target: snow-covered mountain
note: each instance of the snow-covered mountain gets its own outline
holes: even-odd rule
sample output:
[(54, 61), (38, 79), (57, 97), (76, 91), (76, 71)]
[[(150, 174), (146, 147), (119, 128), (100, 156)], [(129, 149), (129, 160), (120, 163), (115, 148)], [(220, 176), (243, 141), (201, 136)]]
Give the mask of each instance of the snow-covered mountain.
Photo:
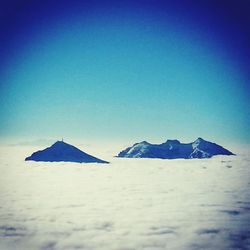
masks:
[(200, 158), (209, 158), (215, 155), (234, 155), (233, 153), (219, 145), (205, 140), (201, 138), (199, 138), (193, 142), (189, 143), (182, 143), (177, 140), (168, 140), (164, 143), (160, 144), (151, 144), (145, 141), (138, 143), (134, 144), (133, 146), (126, 149), (122, 151), (118, 154), (118, 157), (133, 158), (153, 158), (170, 159), (185, 158), (183, 159)]
[(54, 162), (58, 162), (62, 161), (67, 162), (90, 163), (109, 163), (88, 154), (71, 145), (66, 143), (62, 141), (58, 141), (55, 143), (50, 147), (46, 148), (46, 149), (35, 152), (30, 156), (25, 159), (27, 161), (31, 160), (35, 161)]

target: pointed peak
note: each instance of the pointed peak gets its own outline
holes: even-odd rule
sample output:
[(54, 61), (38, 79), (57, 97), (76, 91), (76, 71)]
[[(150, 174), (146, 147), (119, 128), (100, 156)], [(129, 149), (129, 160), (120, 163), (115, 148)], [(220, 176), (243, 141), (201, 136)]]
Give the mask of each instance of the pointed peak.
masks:
[(150, 143), (146, 141), (142, 141), (137, 143), (136, 143), (132, 146), (141, 145), (149, 145)]
[(168, 139), (166, 142), (166, 144), (180, 144), (180, 141), (176, 139), (172, 140)]
[(63, 140), (59, 141), (59, 140), (54, 143), (55, 144), (65, 144), (65, 142)]
[(49, 162), (58, 162), (62, 161), (69, 162), (90, 163), (109, 163), (86, 153), (82, 151), (74, 146), (69, 144), (62, 141), (56, 141), (53, 145), (49, 147), (39, 151), (35, 152), (30, 156), (25, 159), (26, 160), (42, 161)]
[(199, 137), (194, 141), (196, 142), (200, 142), (205, 141), (203, 138)]
[(63, 141), (57, 141), (51, 146), (57, 146), (62, 145), (60, 146), (65, 145), (69, 145), (69, 144)]
[(149, 142), (145, 141), (143, 141), (138, 144), (149, 144)]
[(198, 147), (200, 145), (202, 145), (206, 143), (210, 143), (209, 142), (205, 140), (200, 137), (196, 139), (192, 144), (193, 148)]

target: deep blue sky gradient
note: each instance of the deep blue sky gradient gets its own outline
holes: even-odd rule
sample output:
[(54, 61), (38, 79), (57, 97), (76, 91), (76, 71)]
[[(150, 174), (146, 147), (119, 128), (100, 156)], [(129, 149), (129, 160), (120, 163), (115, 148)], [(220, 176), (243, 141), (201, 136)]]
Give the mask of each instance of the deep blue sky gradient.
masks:
[(1, 116), (0, 137), (8, 137), (71, 138), (110, 140), (126, 139), (161, 141), (170, 138), (178, 138), (185, 141), (193, 140), (198, 136), (224, 143), (250, 143), (249, 128), (250, 121), (249, 106), (249, 48), (250, 40), (249, 27), (250, 23), (248, 14), (250, 9), (247, 1), (182, 1), (107, 1), (52, 1), (8, 1), (2, 2), (1, 15), (1, 39), (0, 86), (1, 90), (0, 109)]

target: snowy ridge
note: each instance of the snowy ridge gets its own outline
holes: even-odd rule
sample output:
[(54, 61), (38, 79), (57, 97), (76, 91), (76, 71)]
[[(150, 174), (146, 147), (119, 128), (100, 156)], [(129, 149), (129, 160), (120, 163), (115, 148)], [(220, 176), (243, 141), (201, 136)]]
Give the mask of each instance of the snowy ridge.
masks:
[(133, 158), (153, 158), (170, 159), (185, 158), (183, 159), (202, 158), (210, 158), (215, 155), (234, 155), (233, 153), (219, 145), (205, 140), (201, 138), (199, 138), (193, 142), (189, 143), (182, 143), (177, 140), (168, 140), (164, 143), (160, 144), (151, 144), (145, 141), (138, 143), (134, 144), (133, 146), (126, 149), (122, 151), (118, 154), (118, 157)]

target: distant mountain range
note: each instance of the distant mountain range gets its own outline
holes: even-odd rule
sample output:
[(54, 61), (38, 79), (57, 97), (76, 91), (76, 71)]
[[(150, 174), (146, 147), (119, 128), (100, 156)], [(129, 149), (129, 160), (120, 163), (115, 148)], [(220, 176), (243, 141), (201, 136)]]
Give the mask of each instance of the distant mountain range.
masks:
[(24, 160), (28, 161), (32, 160), (33, 161), (56, 162), (62, 162), (60, 161), (68, 162), (89, 163), (109, 163), (88, 154), (71, 145), (66, 143), (62, 141), (58, 141), (51, 146), (43, 150), (42, 150), (35, 152)]
[[(175, 159), (182, 158), (186, 159), (199, 158), (210, 158), (216, 155), (234, 155), (233, 153), (219, 145), (205, 140), (201, 138), (199, 138), (193, 142), (189, 143), (182, 143), (177, 140), (168, 140), (161, 144), (152, 144), (145, 141), (137, 143), (130, 147), (122, 151), (118, 155), (118, 157), (131, 158), (150, 158), (171, 159)], [(46, 149), (35, 152), (24, 160), (29, 161), (59, 162), (63, 161), (64, 162), (92, 163), (109, 163), (109, 162), (99, 159), (82, 151), (79, 149), (69, 144), (62, 141), (58, 141)]]
[(216, 155), (234, 155), (233, 153), (219, 145), (205, 140), (201, 138), (199, 138), (193, 142), (189, 143), (182, 143), (177, 140), (168, 140), (161, 144), (152, 144), (145, 141), (137, 143), (130, 147), (122, 151), (118, 155), (118, 157), (133, 158), (150, 158), (171, 159), (175, 159), (182, 158), (186, 159), (199, 158), (210, 158)]

